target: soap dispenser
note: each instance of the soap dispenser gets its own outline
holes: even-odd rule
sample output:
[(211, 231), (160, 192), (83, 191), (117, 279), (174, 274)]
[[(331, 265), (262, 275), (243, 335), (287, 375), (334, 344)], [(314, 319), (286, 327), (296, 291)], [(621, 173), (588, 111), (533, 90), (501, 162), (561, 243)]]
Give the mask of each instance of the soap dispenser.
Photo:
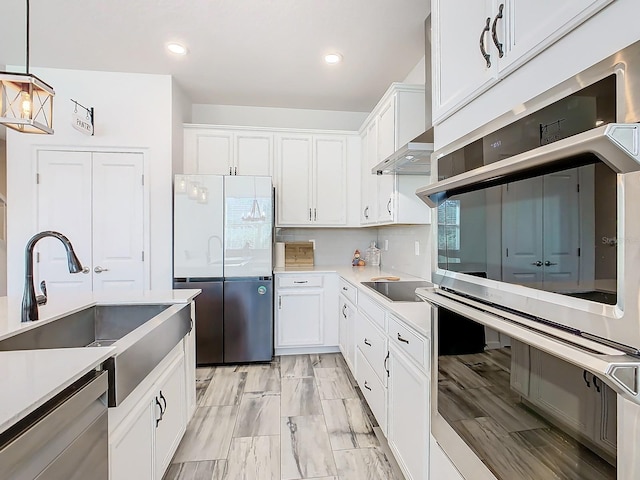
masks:
[(365, 260), (367, 265), (376, 266), (380, 266), (380, 250), (376, 246), (375, 241), (372, 241), (369, 247), (366, 251)]

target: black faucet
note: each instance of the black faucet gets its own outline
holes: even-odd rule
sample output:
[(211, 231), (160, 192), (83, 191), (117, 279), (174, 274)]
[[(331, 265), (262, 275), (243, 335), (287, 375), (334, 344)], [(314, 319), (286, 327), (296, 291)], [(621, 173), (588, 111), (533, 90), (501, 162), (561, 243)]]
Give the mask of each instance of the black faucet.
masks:
[(33, 281), (33, 250), (37, 242), (44, 237), (52, 237), (56, 238), (62, 242), (65, 248), (67, 254), (69, 273), (77, 273), (82, 272), (83, 268), (73, 249), (71, 244), (67, 237), (58, 232), (52, 231), (43, 231), (33, 236), (27, 243), (25, 249), (25, 280), (24, 293), (22, 301), (21, 321), (24, 322), (38, 320), (38, 305), (45, 304), (47, 300), (46, 291), (46, 285), (44, 281), (41, 282), (42, 296), (36, 296)]

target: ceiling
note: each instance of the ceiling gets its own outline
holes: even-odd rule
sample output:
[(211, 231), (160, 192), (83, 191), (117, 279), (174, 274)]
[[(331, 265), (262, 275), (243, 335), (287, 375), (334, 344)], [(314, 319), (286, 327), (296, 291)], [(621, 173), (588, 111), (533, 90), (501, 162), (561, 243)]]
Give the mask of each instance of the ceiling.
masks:
[[(31, 65), (45, 67), (164, 74), (171, 74), (194, 103), (316, 109), (366, 112), (371, 110), (391, 82), (403, 80), (424, 54), (424, 21), (430, 10), (429, 0), (57, 0), (31, 0)], [(3, 27), (0, 31), (0, 65), (25, 65), (25, 0), (2, 0)], [(166, 52), (165, 44), (171, 41), (183, 43), (190, 50), (188, 55), (179, 58)], [(337, 51), (344, 56), (343, 63), (328, 66), (323, 60), (324, 54)]]

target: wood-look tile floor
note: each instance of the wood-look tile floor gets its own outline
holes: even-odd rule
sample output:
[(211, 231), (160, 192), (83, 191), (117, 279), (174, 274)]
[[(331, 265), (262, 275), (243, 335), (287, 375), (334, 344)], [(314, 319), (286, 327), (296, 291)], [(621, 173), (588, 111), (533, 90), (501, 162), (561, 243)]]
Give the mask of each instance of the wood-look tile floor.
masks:
[(386, 445), (378, 440), (375, 431), (379, 429), (343, 359), (340, 354), (278, 356), (269, 364), (265, 364), (198, 368), (196, 374), (197, 410), (163, 480), (404, 480)]

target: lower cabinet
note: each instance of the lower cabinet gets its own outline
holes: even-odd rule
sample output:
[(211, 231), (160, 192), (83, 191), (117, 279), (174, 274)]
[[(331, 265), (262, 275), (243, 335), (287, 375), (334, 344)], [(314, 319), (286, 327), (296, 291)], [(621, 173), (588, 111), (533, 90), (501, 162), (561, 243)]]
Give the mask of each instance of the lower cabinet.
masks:
[(187, 419), (185, 364), (184, 347), (181, 342), (157, 368), (161, 373), (153, 383), (140, 396), (134, 391), (116, 410), (125, 408), (126, 412), (118, 411), (113, 417), (120, 417), (118, 423), (109, 434), (109, 446), (110, 480), (146, 479), (161, 480), (185, 432)]
[(340, 295), (340, 301), (338, 322), (339, 326), (339, 343), (340, 349), (347, 364), (352, 371), (355, 369), (355, 326), (356, 308), (344, 295)]
[(411, 360), (390, 344), (389, 353), (388, 408), (388, 429), (387, 438), (390, 447), (407, 480), (427, 480), (429, 472), (429, 388), (429, 378), (426, 373), (418, 369)]
[(333, 274), (276, 274), (275, 322), (275, 343), (276, 355), (323, 351), (324, 346), (337, 352), (339, 339), (337, 310), (338, 310), (337, 276)]

